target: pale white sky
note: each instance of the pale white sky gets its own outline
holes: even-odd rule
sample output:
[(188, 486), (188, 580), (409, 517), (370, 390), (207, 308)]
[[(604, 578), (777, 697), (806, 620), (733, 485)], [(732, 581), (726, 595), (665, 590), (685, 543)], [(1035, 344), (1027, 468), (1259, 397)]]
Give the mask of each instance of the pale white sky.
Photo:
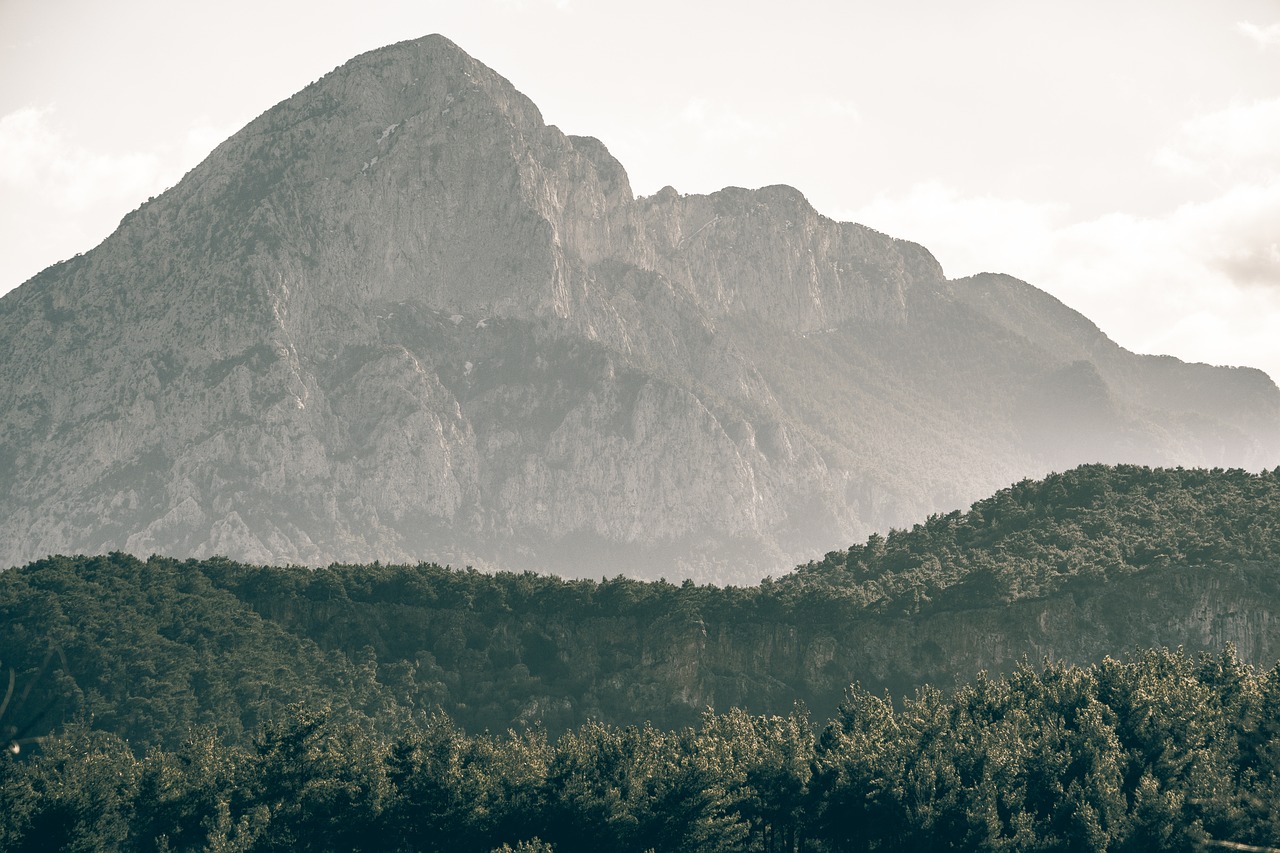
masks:
[(802, 190), (821, 212), (926, 244), (952, 277), (986, 270), (1012, 273), (1057, 295), (1126, 347), (1212, 363), (1258, 365), (1280, 379), (1280, 0), (974, 0), (874, 0), (763, 2), (748, 0), (472, 0), (465, 2), (366, 0), (230, 0), (202, 4), (165, 0), (0, 0), (0, 293), (12, 289), (47, 265), (97, 245), (142, 200), (165, 189), (245, 122), (359, 52), (435, 31), (511, 80), (566, 132), (597, 136), (622, 161), (640, 195), (671, 184), (684, 193), (786, 182)]

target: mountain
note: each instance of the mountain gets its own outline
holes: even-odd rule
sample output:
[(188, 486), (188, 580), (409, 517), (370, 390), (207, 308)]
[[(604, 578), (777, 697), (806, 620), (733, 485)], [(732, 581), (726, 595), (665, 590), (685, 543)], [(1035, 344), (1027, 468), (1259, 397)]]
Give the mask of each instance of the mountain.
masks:
[(634, 197), (624, 169), (598, 140), (562, 134), (504, 79), (438, 35), (365, 53), (255, 119), (167, 192), (138, 208), (97, 248), (46, 270), (0, 300), (0, 566), (69, 551), (228, 557), (261, 564), (429, 560), (587, 575), (625, 573), (749, 581), (874, 531), (962, 505), (1016, 479), (1086, 462), (1259, 467), (1280, 462), (1280, 392), (1264, 373), (1130, 354), (1056, 299), (1019, 280), (993, 274), (952, 281), (923, 247), (820, 215), (791, 187)]

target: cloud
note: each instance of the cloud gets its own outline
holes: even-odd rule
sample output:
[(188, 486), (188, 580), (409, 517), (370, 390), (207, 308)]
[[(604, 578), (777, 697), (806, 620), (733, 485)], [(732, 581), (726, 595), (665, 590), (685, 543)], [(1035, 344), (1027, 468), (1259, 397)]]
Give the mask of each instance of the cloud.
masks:
[(916, 183), (903, 196), (883, 195), (855, 210), (837, 212), (837, 218), (856, 221), (903, 238), (921, 242), (939, 258), (948, 274), (955, 277), (992, 269), (1008, 271), (1034, 266), (1034, 259), (1045, 255), (1053, 230), (1053, 222), (1066, 212), (1066, 205), (994, 197), (990, 195), (964, 196), (956, 190), (936, 181)]
[(1175, 317), (1197, 313), (1214, 313), (1237, 298), (1252, 299), (1251, 292), (1264, 293), (1263, 300), (1280, 299), (1280, 260), (1273, 223), (1280, 220), (1280, 181), (1265, 187), (1239, 187), (1207, 202), (1187, 204), (1161, 216), (1144, 217), (1115, 213), (1057, 228), (1048, 240), (1051, 250), (1036, 272), (1050, 288), (1065, 289), (1097, 311), (1114, 316), (1126, 326), (1168, 327)]
[(1229, 256), (1221, 258), (1217, 266), (1234, 281), (1245, 284), (1280, 287), (1280, 246), (1273, 240), (1268, 244), (1260, 244), (1244, 248)]
[(1189, 360), (1258, 366), (1280, 380), (1280, 281), (1280, 257), (1274, 223), (1280, 220), (1280, 180), (1264, 186), (1240, 186), (1206, 202), (1185, 205), (1159, 217), (1138, 217), (1116, 214), (1064, 227), (1052, 239), (1053, 251), (1040, 271), (1040, 284), (1092, 318), (1127, 347), (1145, 352), (1170, 353)]
[(1222, 178), (1280, 172), (1280, 97), (1235, 104), (1222, 110), (1197, 116), (1183, 123), (1175, 140), (1157, 152), (1155, 163), (1174, 172)]
[(0, 184), (19, 190), (40, 190), (46, 203), (71, 212), (81, 212), (101, 202), (137, 199), (155, 190), (161, 165), (159, 157), (152, 153), (105, 154), (72, 144), (51, 122), (53, 108), (26, 107), (0, 118)]
[(1241, 21), (1236, 24), (1237, 30), (1253, 41), (1261, 48), (1265, 48), (1280, 45), (1280, 23), (1273, 24), (1263, 27), (1247, 21)]
[(71, 137), (59, 126), (55, 107), (25, 107), (0, 117), (0, 189), (8, 203), (0, 213), (0, 295), (52, 263), (93, 247), (114, 229), (124, 214), (174, 183), (236, 128), (202, 118), (191, 124), (178, 143), (162, 143), (147, 151), (113, 152), (98, 150)]

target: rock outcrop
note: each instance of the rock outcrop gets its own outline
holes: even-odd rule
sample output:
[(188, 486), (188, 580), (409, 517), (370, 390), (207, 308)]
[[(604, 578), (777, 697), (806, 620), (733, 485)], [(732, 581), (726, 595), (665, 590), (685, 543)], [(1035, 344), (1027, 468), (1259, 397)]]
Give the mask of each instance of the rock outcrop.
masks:
[(927, 250), (861, 226), (827, 220), (791, 187), (634, 197), (623, 168), (597, 140), (561, 134), (510, 83), (437, 35), (361, 55), (248, 124), (168, 192), (132, 212), (98, 248), (48, 269), (0, 300), (0, 566), (56, 552), (125, 550), (282, 563), (421, 559), (578, 573), (753, 580), (874, 530), (963, 504), (1015, 479), (1086, 461), (1255, 466), (1280, 462), (1280, 393), (1264, 374), (1133, 355), (1117, 347), (1081, 317), (1025, 283), (989, 277), (950, 283)]

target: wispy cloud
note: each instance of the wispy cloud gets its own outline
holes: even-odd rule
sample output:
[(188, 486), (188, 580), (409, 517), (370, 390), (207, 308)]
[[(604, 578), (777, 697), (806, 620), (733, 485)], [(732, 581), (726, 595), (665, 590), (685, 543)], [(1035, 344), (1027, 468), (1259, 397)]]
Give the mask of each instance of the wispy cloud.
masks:
[(161, 167), (160, 158), (153, 153), (107, 154), (93, 151), (69, 141), (51, 122), (53, 107), (38, 108), (26, 107), (0, 118), (0, 183), (15, 189), (40, 189), (46, 202), (73, 212), (81, 212), (104, 200), (126, 200), (141, 197), (155, 190)]
[(1262, 26), (1246, 21), (1241, 21), (1236, 24), (1237, 30), (1254, 42), (1261, 48), (1266, 48), (1274, 46), (1280, 46), (1280, 23)]
[(1012, 271), (1026, 267), (1045, 254), (1057, 221), (1067, 212), (1065, 205), (997, 197), (989, 195), (967, 196), (937, 180), (916, 183), (905, 194), (880, 196), (856, 210), (837, 211), (837, 218), (857, 221), (895, 236), (921, 242), (937, 255), (949, 275), (958, 276), (981, 271)]
[(102, 151), (66, 132), (58, 121), (56, 108), (27, 106), (0, 117), (0, 190), (10, 202), (0, 214), (0, 294), (24, 281), (52, 261), (89, 249), (113, 230), (125, 213), (173, 184), (238, 126), (219, 126), (206, 119), (196, 120), (177, 141), (158, 144), (151, 150), (124, 152)]
[(1201, 115), (1184, 122), (1176, 139), (1156, 153), (1156, 163), (1172, 171), (1189, 174), (1240, 178), (1280, 172), (1280, 97), (1234, 104), (1225, 109)]

